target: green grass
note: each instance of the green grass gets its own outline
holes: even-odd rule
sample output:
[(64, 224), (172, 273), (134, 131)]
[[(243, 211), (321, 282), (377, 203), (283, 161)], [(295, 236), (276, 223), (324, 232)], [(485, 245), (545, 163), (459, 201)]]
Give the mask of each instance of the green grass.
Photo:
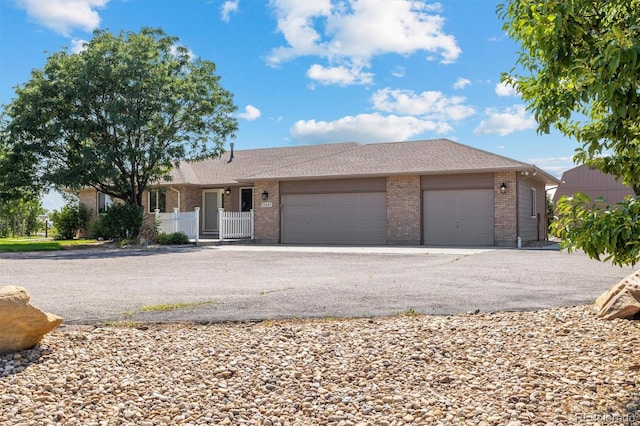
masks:
[(191, 308), (196, 307), (208, 305), (214, 303), (211, 301), (202, 301), (204, 302), (188, 303), (179, 302), (177, 303), (170, 303), (155, 305), (143, 306), (136, 311), (142, 313), (149, 312), (161, 312), (174, 310)]
[(61, 250), (66, 248), (82, 246), (96, 242), (96, 240), (57, 240), (41, 238), (0, 238), (0, 252), (18, 252), (41, 251), (50, 251)]
[(119, 321), (106, 321), (104, 324), (105, 327), (130, 328), (136, 328), (141, 326), (141, 324), (137, 322), (130, 320), (121, 320)]
[(407, 317), (412, 317), (421, 315), (413, 308), (409, 308), (402, 312), (397, 312), (393, 315), (395, 316), (400, 317), (404, 316)]

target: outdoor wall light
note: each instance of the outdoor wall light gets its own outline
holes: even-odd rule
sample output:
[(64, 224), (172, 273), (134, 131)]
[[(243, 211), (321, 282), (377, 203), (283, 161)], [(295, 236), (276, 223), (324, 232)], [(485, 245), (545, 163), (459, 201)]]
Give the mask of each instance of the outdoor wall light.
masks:
[(231, 193), (231, 188), (229, 187), (228, 186), (225, 190), (225, 194), (228, 195), (232, 194)]
[(262, 200), (267, 200), (269, 196), (269, 193), (267, 191), (263, 191), (261, 195), (262, 195)]
[(507, 187), (506, 183), (503, 182), (500, 186), (500, 192), (502, 193), (506, 193)]

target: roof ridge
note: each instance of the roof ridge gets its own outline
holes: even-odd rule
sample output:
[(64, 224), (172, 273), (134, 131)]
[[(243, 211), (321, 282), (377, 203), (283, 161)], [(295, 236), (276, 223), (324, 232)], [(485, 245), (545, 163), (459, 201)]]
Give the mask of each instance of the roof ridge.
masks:
[[(338, 142), (336, 143), (326, 143), (303, 145), (284, 146), (270, 147), (255, 148), (245, 149), (234, 149), (234, 153), (242, 152), (255, 151), (277, 150), (288, 149), (302, 149), (306, 148), (313, 147), (328, 145), (338, 145), (355, 144), (362, 145), (356, 142)], [(223, 154), (229, 154), (231, 150), (227, 150)], [(221, 156), (218, 158), (222, 158), (222, 154)]]
[(444, 139), (440, 139), (463, 147), (472, 149), (476, 151), (480, 152), (507, 160), (514, 162), (520, 163), (524, 166), (534, 167), (534, 165), (499, 154), (494, 153), (486, 150), (467, 145), (461, 143), (447, 138), (442, 138)]
[(399, 141), (377, 142), (371, 142), (363, 144), (363, 146), (375, 146), (384, 145), (403, 144), (407, 143), (426, 142), (446, 141), (450, 141), (449, 139), (445, 138), (438, 138), (436, 139), (427, 139), (409, 140)]

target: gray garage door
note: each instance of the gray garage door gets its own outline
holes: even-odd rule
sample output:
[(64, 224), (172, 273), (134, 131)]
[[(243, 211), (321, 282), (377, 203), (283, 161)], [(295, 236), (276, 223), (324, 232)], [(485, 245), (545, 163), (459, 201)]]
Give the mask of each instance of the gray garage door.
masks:
[(282, 243), (289, 244), (386, 244), (386, 193), (343, 193), (341, 194), (307, 194), (283, 195), (282, 210)]
[(474, 190), (457, 190), (423, 191), (423, 237), (425, 245), (494, 245), (494, 206), (492, 189), (478, 189)]

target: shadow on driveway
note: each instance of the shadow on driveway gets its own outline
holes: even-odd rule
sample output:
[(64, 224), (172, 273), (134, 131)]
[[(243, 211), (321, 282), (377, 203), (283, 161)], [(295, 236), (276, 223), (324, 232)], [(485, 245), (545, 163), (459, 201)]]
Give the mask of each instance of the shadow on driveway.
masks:
[(137, 248), (98, 248), (76, 249), (67, 249), (47, 251), (27, 252), (6, 252), (0, 253), (0, 259), (27, 260), (58, 260), (81, 259), (90, 259), (125, 258), (144, 257), (162, 255), (185, 253), (202, 250), (202, 247), (187, 246), (180, 246)]

